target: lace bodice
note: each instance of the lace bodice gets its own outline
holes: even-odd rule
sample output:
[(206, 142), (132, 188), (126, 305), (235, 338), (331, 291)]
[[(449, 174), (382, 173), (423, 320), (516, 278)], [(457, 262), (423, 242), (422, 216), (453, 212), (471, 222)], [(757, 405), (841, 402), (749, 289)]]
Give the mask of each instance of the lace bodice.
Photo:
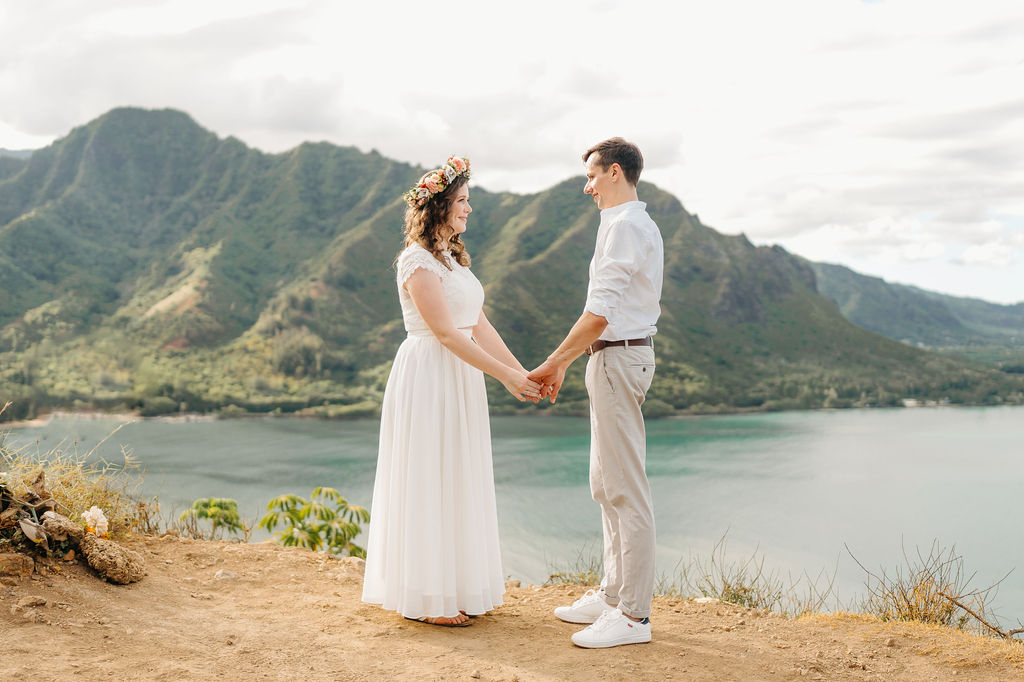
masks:
[(403, 250), (397, 261), (397, 283), (405, 328), (408, 333), (429, 332), (429, 328), (418, 312), (409, 293), (403, 285), (417, 269), (424, 269), (440, 277), (446, 300), (456, 327), (463, 328), (476, 326), (484, 300), (483, 287), (470, 270), (448, 257), (452, 270), (448, 270), (435, 259), (432, 254), (418, 244), (412, 244)]

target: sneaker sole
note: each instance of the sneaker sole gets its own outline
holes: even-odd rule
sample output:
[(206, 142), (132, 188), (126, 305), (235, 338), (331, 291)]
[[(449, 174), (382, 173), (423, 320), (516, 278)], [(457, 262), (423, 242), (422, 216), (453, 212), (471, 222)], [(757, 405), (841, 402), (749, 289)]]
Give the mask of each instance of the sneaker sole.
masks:
[(627, 640), (621, 641), (617, 640), (612, 642), (590, 643), (580, 643), (573, 640), (574, 645), (583, 648), (591, 649), (608, 648), (625, 645), (650, 643), (651, 639), (642, 639), (640, 640)]

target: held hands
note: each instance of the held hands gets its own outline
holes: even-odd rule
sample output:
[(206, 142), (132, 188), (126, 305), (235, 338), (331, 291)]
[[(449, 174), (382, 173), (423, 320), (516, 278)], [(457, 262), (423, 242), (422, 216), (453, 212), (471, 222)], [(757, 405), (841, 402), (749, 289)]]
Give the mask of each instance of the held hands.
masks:
[(528, 400), (536, 403), (541, 399), (541, 385), (527, 377), (526, 371), (522, 369), (515, 369), (509, 368), (508, 375), (502, 379), (502, 383), (509, 392), (521, 402)]
[(548, 397), (551, 403), (555, 403), (559, 391), (564, 379), (566, 367), (557, 365), (548, 360), (528, 374), (528, 378), (534, 381), (541, 385), (540, 398)]

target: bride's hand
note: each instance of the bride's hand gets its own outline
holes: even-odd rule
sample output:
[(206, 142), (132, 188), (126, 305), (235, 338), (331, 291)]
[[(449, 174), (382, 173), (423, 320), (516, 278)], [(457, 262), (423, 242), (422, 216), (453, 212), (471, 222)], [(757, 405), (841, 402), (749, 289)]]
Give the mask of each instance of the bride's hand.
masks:
[(502, 383), (509, 392), (521, 402), (527, 400), (538, 402), (540, 398), (541, 386), (540, 384), (529, 379), (525, 371), (510, 368), (506, 377), (502, 379)]

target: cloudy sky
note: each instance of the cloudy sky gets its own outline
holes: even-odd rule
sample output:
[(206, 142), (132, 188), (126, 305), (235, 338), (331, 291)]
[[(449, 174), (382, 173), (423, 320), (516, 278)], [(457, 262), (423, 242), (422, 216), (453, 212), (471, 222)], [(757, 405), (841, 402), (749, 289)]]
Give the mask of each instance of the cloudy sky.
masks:
[(39, 148), (115, 106), (173, 107), (189, 112), (203, 126), (268, 151), (283, 151), (305, 140), (325, 140), (432, 167), (452, 152), (473, 158), (475, 183), (492, 190), (535, 191), (582, 172), (579, 153), (596, 140), (619, 134), (640, 143), (647, 159), (645, 177), (678, 196), (702, 221), (727, 234), (744, 233), (757, 244), (777, 243), (796, 253), (924, 288), (1007, 303), (1024, 300), (1024, 3), (1019, 0), (739, 0), (451, 1), (441, 2), (234, 0), (14, 0), (0, 4), (0, 148)]

